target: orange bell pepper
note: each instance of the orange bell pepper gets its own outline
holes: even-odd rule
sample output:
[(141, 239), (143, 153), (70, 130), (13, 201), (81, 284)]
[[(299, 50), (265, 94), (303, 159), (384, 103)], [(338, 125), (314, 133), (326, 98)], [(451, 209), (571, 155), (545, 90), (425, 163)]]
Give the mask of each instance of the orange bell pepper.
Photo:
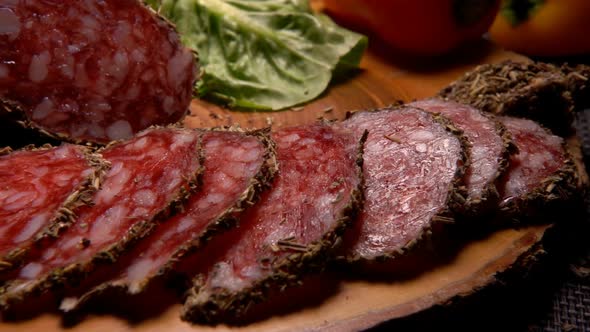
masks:
[(479, 38), (489, 27), (493, 21), (500, 4), (500, 0), (350, 0), (324, 0), (325, 11), (340, 23), (354, 28), (367, 31), (393, 48), (410, 54), (427, 55), (438, 55), (448, 52), (467, 40)]
[(586, 54), (590, 53), (590, 0), (503, 0), (500, 11), (490, 30), (490, 38), (501, 46), (527, 55), (542, 56), (560, 56)]

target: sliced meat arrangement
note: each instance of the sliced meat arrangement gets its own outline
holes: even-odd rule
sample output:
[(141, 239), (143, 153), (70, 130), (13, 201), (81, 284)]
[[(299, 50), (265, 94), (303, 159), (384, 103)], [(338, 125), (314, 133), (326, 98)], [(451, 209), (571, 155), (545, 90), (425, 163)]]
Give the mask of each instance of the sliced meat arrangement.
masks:
[(94, 196), (90, 206), (84, 206), (79, 209), (75, 223), (55, 241), (49, 241), (35, 249), (33, 258), (14, 274), (12, 279), (5, 284), (0, 299), (0, 306), (5, 309), (28, 296), (41, 293), (53, 287), (76, 283), (87, 276), (98, 264), (111, 264), (135, 241), (145, 236), (155, 227), (160, 219), (164, 217), (181, 203), (195, 187), (201, 168), (200, 132), (178, 128), (151, 128), (141, 133), (131, 140), (109, 146), (100, 152), (106, 160), (111, 163), (111, 168), (105, 176), (100, 189)]
[(15, 151), (0, 149), (0, 251), (0, 311), (17, 312), (27, 299), (45, 300), (43, 294), (57, 294), (63, 311), (72, 311), (101, 296), (152, 295), (149, 290), (167, 291), (158, 281), (174, 281), (186, 294), (181, 318), (191, 322), (213, 323), (240, 320), (257, 303), (301, 281), (304, 274), (319, 270), (334, 255), (365, 265), (399, 256), (458, 216), (469, 217), (482, 212), (503, 220), (534, 221), (559, 204), (573, 202), (583, 188), (563, 140), (534, 121), (505, 114), (527, 115), (568, 134), (572, 112), (581, 103), (588, 103), (588, 68), (514, 63), (481, 66), (439, 93), (440, 99), (421, 100), (399, 107), (356, 113), (337, 125), (318, 124), (247, 133), (231, 130), (191, 130), (178, 127), (152, 127), (134, 134), (149, 124), (179, 120), (187, 106), (194, 75), (193, 55), (181, 47), (172, 28), (135, 0), (90, 2), (9, 1), (0, 6), (0, 100), (9, 109), (22, 111), (31, 125), (67, 139), (99, 142), (134, 135), (130, 140), (114, 142), (96, 151), (88, 146), (68, 145)]
[(239, 227), (213, 239), (198, 256), (194, 268), (202, 273), (186, 300), (182, 318), (194, 322), (211, 322), (226, 318), (234, 319), (243, 315), (251, 304), (261, 301), (273, 287), (282, 288), (298, 281), (300, 276), (325, 260), (325, 253), (334, 246), (353, 212), (359, 207), (361, 178), (359, 139), (353, 135), (338, 129), (323, 125), (310, 125), (283, 129), (272, 134), (277, 146), (279, 170), (271, 189), (263, 194), (259, 203), (247, 210), (240, 220)]
[(203, 181), (202, 189), (190, 197), (183, 212), (176, 215), (159, 226), (153, 234), (143, 239), (132, 251), (122, 256), (119, 261), (100, 276), (92, 276), (89, 287), (74, 292), (77, 296), (71, 296), (62, 301), (61, 310), (71, 311), (107, 290), (117, 288), (133, 294), (143, 291), (153, 278), (164, 275), (172, 270), (180, 260), (203, 245), (209, 237), (220, 231), (234, 226), (236, 219), (243, 210), (256, 202), (262, 190), (268, 186), (273, 177), (277, 167), (273, 145), (267, 133), (259, 131), (249, 134), (226, 131), (210, 131), (203, 135), (203, 147), (205, 154)]
[(499, 117), (512, 136), (519, 153), (511, 157), (509, 169), (502, 179), (499, 189), (501, 197), (500, 211), (505, 215), (516, 219), (545, 211), (550, 203), (567, 201), (577, 193), (577, 174), (574, 165), (564, 147), (564, 140), (560, 137), (553, 135), (548, 131), (532, 120), (510, 117)]
[(365, 183), (364, 195), (365, 199), (364, 207), (354, 230), (347, 234), (340, 254), (351, 260), (371, 260), (394, 256), (409, 248), (440, 222), (449, 221), (450, 215), (448, 207), (454, 203), (461, 204), (466, 198), (465, 188), (460, 184), (467, 160), (465, 152), (466, 142), (457, 132), (453, 133), (448, 123), (439, 117), (413, 107), (402, 107), (398, 109), (387, 109), (371, 112), (359, 112), (343, 122), (342, 126), (354, 130), (359, 137), (365, 130), (370, 131), (364, 149), (363, 171)]
[(503, 115), (511, 115), (533, 119), (558, 134), (570, 134), (574, 110), (590, 106), (590, 97), (588, 97), (588, 80), (590, 80), (590, 67), (582, 65), (573, 68), (566, 65), (559, 67), (550, 64), (539, 62), (521, 62), (508, 61), (496, 64), (487, 64), (479, 66), (439, 92), (440, 97), (471, 105), (482, 111)]
[(408, 104), (408, 106), (415, 107), (431, 113), (439, 113), (448, 118), (458, 129), (462, 130), (471, 147), (468, 152), (470, 163), (466, 170), (464, 179), (468, 194), (464, 212), (472, 216), (497, 207), (499, 196), (496, 186), (497, 179), (503, 174), (508, 165), (510, 154), (515, 152), (509, 135), (503, 125), (493, 118), (470, 106), (440, 99), (425, 99)]
[(6, 109), (23, 113), (27, 124), (71, 141), (88, 141), (104, 143), (118, 139), (130, 138), (133, 134), (154, 124), (166, 124), (178, 121), (185, 115), (190, 102), (196, 73), (195, 60), (192, 52), (183, 46), (172, 26), (137, 0), (76, 1), (72, 0), (58, 1), (29, 0), (25, 1), (5, 1), (0, 4), (0, 97)]
[(47, 147), (16, 151), (0, 157), (0, 273), (16, 268), (26, 256), (34, 242), (44, 237), (54, 237), (71, 224), (78, 207), (88, 204), (108, 166), (98, 155), (91, 152), (88, 148), (76, 145), (64, 144), (58, 147)]

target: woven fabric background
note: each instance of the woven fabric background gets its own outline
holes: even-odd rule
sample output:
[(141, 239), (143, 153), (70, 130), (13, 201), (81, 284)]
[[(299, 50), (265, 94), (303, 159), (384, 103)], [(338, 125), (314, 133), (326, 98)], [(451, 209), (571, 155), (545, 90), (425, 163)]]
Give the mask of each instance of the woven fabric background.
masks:
[[(531, 325), (529, 331), (548, 331), (552, 332), (557, 331), (590, 331), (590, 233), (581, 239), (587, 243), (580, 246), (581, 250), (578, 256), (574, 256), (569, 266), (570, 272), (566, 277), (558, 291), (553, 296), (552, 301), (552, 305), (548, 310), (547, 315), (540, 321)], [(590, 164), (590, 110), (579, 112), (575, 124), (579, 136), (582, 141), (582, 145), (587, 172), (590, 171), (588, 167)], [(586, 223), (590, 223), (590, 198), (586, 196)]]
[(550, 313), (541, 322), (530, 326), (530, 331), (590, 331), (590, 286), (587, 280), (571, 280), (563, 284), (563, 285), (555, 295), (553, 301), (553, 305), (550, 309)]
[[(590, 331), (590, 233), (582, 239), (586, 241), (586, 245), (581, 246), (582, 251), (579, 256), (574, 258), (570, 265), (570, 275), (559, 289), (554, 295), (553, 300), (553, 304), (545, 318), (540, 322), (531, 326), (531, 331)], [(587, 165), (590, 165), (590, 109), (579, 113), (576, 122), (576, 128), (579, 136), (582, 141), (583, 145), (582, 144), (587, 173), (590, 170)], [(590, 198), (586, 196), (586, 222), (590, 224)]]

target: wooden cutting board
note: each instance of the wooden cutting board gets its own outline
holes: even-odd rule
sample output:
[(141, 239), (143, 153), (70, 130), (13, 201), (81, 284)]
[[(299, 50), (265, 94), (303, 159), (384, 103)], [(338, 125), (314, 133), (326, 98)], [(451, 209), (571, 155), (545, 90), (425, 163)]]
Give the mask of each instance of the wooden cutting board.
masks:
[[(364, 329), (390, 319), (407, 316), (458, 296), (462, 296), (493, 282), (497, 273), (505, 270), (524, 255), (528, 254), (543, 237), (549, 226), (535, 226), (516, 230), (501, 230), (475, 241), (463, 244), (451, 259), (439, 263), (411, 278), (399, 279), (393, 277), (382, 281), (344, 280), (327, 274), (320, 277), (322, 285), (329, 285), (331, 291), (322, 299), (308, 303), (304, 300), (286, 312), (239, 327), (219, 326), (215, 327), (192, 326), (179, 320), (180, 304), (171, 305), (159, 313), (138, 321), (132, 321), (123, 317), (111, 315), (90, 316), (72, 327), (64, 328), (60, 315), (44, 314), (30, 320), (0, 323), (0, 331), (39, 331), (48, 332), (64, 330), (75, 331), (218, 331), (233, 330), (256, 331), (316, 331), (320, 330), (343, 331)], [(313, 122), (322, 117), (328, 119), (342, 119), (347, 111), (380, 107), (402, 100), (406, 101), (431, 96), (444, 86), (478, 64), (496, 62), (507, 59), (527, 60), (514, 54), (496, 49), (484, 41), (471, 45), (447, 58), (436, 60), (434, 64), (416, 63), (403, 59), (379, 55), (374, 51), (370, 51), (364, 56), (360, 72), (347, 80), (333, 85), (321, 98), (301, 108), (277, 113), (246, 113), (234, 112), (197, 100), (193, 101), (190, 114), (184, 123), (190, 127), (202, 127), (239, 124), (248, 128), (259, 128), (271, 124), (275, 127)]]

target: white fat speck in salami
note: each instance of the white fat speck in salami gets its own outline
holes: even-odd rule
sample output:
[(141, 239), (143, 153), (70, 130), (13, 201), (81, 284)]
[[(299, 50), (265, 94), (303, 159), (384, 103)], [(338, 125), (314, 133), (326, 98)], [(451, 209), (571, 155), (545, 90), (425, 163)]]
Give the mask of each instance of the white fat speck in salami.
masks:
[(21, 269), (20, 273), (20, 277), (28, 279), (33, 279), (38, 277), (42, 269), (42, 265), (37, 263), (29, 263)]
[(37, 55), (33, 55), (29, 68), (29, 77), (30, 81), (37, 83), (43, 81), (47, 76), (49, 71), (48, 67), (51, 60), (51, 54), (47, 51), (42, 52), (42, 53)]
[(118, 120), (106, 128), (106, 134), (110, 140), (117, 140), (127, 138), (132, 135), (133, 131), (128, 121), (122, 120)]
[(133, 195), (133, 197), (136, 202), (136, 204), (143, 206), (149, 206), (153, 205), (156, 201), (157, 198), (155, 193), (150, 189), (144, 189), (137, 192)]
[(0, 8), (0, 35), (6, 36), (9, 40), (13, 40), (17, 38), (21, 30), (21, 23), (19, 17), (15, 13), (13, 8)]
[(36, 120), (42, 119), (48, 116), (52, 110), (54, 106), (53, 102), (48, 98), (44, 98), (35, 108), (33, 111), (32, 116), (33, 119)]

